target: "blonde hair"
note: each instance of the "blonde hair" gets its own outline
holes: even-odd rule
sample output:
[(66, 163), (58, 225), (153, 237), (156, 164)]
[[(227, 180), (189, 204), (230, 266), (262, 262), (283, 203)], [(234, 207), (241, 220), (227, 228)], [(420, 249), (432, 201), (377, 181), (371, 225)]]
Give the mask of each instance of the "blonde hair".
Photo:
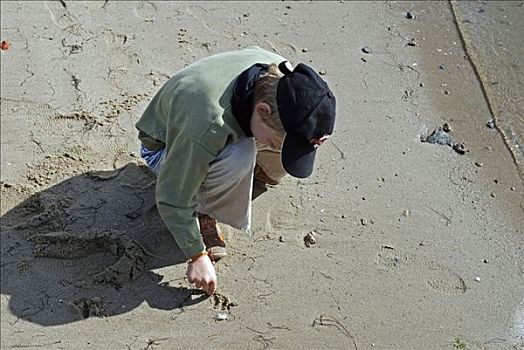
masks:
[(285, 133), (278, 111), (278, 107), (276, 99), (278, 82), (283, 75), (280, 71), (275, 63), (271, 63), (266, 73), (258, 78), (255, 85), (255, 103), (264, 102), (270, 106), (271, 110), (271, 115), (263, 118), (264, 123), (277, 132), (283, 134)]

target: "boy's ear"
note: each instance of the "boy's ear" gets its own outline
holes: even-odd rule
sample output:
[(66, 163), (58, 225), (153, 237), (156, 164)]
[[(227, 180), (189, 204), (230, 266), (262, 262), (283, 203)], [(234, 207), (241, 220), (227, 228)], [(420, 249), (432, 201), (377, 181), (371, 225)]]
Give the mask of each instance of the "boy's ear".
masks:
[(271, 115), (271, 108), (268, 103), (263, 102), (259, 102), (256, 106), (256, 109), (259, 115), (263, 118), (267, 117)]

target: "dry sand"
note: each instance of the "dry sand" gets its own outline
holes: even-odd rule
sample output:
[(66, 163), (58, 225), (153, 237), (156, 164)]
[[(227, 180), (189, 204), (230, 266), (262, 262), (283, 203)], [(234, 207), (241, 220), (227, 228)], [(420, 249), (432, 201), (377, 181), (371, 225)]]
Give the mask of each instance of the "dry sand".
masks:
[[(485, 125), (489, 111), (459, 37), (448, 2), (149, 2), (83, 1), (1, 2), (1, 40), (9, 41), (11, 49), (1, 52), (1, 218), (1, 348), (56, 349), (319, 349), (524, 349), (523, 184), (499, 134)], [(254, 201), (253, 237), (224, 226), (231, 254), (218, 264), (219, 292), (210, 299), (186, 283), (184, 260), (157, 214), (153, 198), (154, 178), (138, 158), (134, 124), (151, 97), (174, 72), (202, 56), (254, 44), (283, 54), (293, 63), (306, 62), (322, 72), (338, 98), (338, 116), (335, 135), (321, 148), (313, 177), (303, 180), (287, 178), (281, 186), (270, 189)], [(463, 142), (467, 153), (460, 155), (449, 147), (421, 142), (420, 138), (447, 121), (455, 142)], [(316, 243), (307, 247), (303, 238), (312, 231)]]

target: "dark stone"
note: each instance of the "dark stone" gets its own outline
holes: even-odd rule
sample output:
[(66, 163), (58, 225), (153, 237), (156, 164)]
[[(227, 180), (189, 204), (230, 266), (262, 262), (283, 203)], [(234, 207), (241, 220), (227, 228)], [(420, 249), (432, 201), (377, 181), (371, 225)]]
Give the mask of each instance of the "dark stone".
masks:
[(438, 127), (432, 134), (427, 137), (421, 137), (421, 141), (423, 142), (427, 142), (433, 144), (447, 145), (453, 147), (454, 143), (450, 136), (444, 131), (442, 127)]
[(453, 151), (454, 149), (457, 153), (461, 154), (465, 154), (466, 152), (465, 146), (461, 143), (460, 143), (453, 145)]
[(367, 47), (364, 47), (361, 49), (363, 53), (370, 54), (372, 53), (372, 51), (369, 47), (365, 46)]

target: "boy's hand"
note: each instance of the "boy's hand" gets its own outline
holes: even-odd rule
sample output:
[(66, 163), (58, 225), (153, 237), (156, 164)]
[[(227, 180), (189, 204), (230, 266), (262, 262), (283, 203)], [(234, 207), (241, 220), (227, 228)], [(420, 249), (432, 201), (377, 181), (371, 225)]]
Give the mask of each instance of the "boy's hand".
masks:
[(189, 263), (187, 269), (187, 277), (189, 282), (195, 284), (196, 287), (204, 290), (208, 295), (212, 295), (216, 291), (217, 279), (215, 269), (212, 262), (210, 258), (206, 255), (207, 256), (202, 256), (194, 261)]

